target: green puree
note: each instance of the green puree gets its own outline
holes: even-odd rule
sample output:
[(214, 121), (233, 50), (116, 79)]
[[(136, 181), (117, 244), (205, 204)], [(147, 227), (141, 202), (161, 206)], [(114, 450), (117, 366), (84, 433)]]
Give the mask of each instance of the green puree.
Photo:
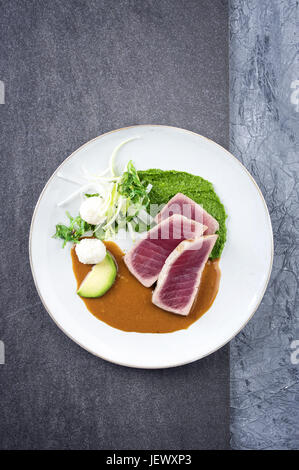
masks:
[(175, 195), (180, 192), (189, 197), (199, 204), (219, 222), (219, 231), (217, 232), (219, 236), (212, 252), (210, 258), (219, 258), (222, 252), (226, 239), (226, 226), (225, 221), (227, 216), (224, 207), (216, 193), (211, 183), (201, 177), (184, 172), (174, 171), (165, 171), (158, 169), (152, 169), (145, 171), (139, 171), (138, 174), (140, 178), (146, 185), (151, 184), (152, 188), (149, 194), (150, 204), (165, 204)]

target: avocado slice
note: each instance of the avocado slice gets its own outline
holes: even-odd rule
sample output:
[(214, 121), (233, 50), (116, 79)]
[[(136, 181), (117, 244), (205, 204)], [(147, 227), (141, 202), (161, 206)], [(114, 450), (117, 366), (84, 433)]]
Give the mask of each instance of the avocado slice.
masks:
[(107, 252), (104, 260), (94, 266), (82, 282), (77, 292), (81, 297), (90, 298), (95, 298), (99, 297), (103, 295), (110, 289), (114, 282), (116, 277), (117, 271), (116, 265), (114, 260), (110, 253)]

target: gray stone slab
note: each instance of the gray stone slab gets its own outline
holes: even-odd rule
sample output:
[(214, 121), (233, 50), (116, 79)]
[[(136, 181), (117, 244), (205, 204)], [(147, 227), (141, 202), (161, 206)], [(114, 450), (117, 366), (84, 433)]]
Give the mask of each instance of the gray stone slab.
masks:
[(260, 307), (245, 329), (231, 343), (231, 407), (232, 447), (238, 449), (299, 449), (299, 366), (294, 349), (297, 341), (297, 358), (299, 358), (298, 299), (298, 257), (299, 253), (298, 236), (298, 183), (299, 173), (298, 132), (299, 126), (298, 73), (296, 23), (298, 16), (298, 3), (294, 0), (235, 0), (231, 2), (230, 17), (230, 122), (231, 150), (244, 164), (255, 178), (265, 197), (270, 212), (274, 234), (275, 253), (273, 271), (268, 289)]
[(129, 125), (143, 123), (167, 124), (186, 128), (203, 134), (223, 145), (228, 145), (228, 59), (227, 2), (218, 0), (106, 1), (6, 1), (0, 0), (0, 79), (5, 83), (5, 105), (0, 105), (0, 143), (1, 189), (6, 201), (2, 203), (1, 224), (1, 299), (0, 340), (4, 341), (6, 350), (5, 365), (0, 365), (0, 449), (54, 449), (158, 449), (227, 448), (229, 444), (229, 363), (228, 346), (197, 363), (174, 369), (157, 371), (135, 370), (113, 365), (91, 355), (76, 345), (57, 328), (42, 306), (31, 277), (28, 255), (28, 235), (31, 216), (40, 191), (56, 167), (73, 151), (85, 142), (106, 131)]

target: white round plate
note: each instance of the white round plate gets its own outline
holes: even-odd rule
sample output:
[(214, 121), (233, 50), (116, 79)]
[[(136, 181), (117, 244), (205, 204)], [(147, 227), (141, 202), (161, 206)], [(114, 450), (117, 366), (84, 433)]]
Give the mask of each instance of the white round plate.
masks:
[[(71, 339), (90, 352), (109, 361), (123, 365), (142, 368), (163, 368), (181, 365), (197, 360), (217, 350), (233, 338), (246, 324), (255, 312), (264, 294), (271, 272), (273, 252), (273, 239), (270, 217), (263, 197), (256, 183), (239, 161), (223, 148), (210, 140), (187, 130), (165, 126), (146, 125), (124, 128), (100, 136), (85, 144), (66, 159), (49, 180), (40, 196), (33, 215), (30, 236), (30, 257), (32, 271), (37, 290), (46, 309), (56, 323)], [(135, 136), (141, 137), (129, 143), (121, 149), (118, 157), (123, 164), (132, 159), (138, 170), (153, 168), (186, 171), (203, 177), (212, 182), (227, 212), (227, 240), (220, 262), (222, 275), (218, 294), (210, 310), (186, 330), (165, 334), (147, 334), (124, 332), (113, 328), (97, 319), (88, 311), (80, 297), (76, 295), (76, 284), (71, 265), (70, 247), (61, 248), (61, 241), (52, 238), (56, 224), (66, 220), (65, 209), (77, 216), (79, 205), (78, 199), (63, 207), (57, 207), (57, 203), (65, 198), (77, 188), (74, 184), (57, 177), (57, 171), (68, 177), (79, 179), (82, 174), (82, 164), (92, 172), (99, 173), (106, 168), (113, 149), (121, 142)]]

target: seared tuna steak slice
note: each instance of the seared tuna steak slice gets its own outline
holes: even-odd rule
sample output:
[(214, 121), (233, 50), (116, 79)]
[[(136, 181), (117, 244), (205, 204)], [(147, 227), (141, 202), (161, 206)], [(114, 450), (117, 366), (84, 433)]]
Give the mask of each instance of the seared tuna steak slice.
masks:
[(184, 240), (197, 238), (201, 236), (206, 228), (202, 224), (187, 218), (178, 214), (176, 214), (158, 224), (146, 233), (143, 238), (139, 240), (125, 256), (124, 260), (129, 270), (144, 286), (148, 287), (152, 285), (157, 279), (163, 266), (165, 261), (172, 251)]
[(201, 275), (218, 236), (216, 235), (209, 235), (193, 240), (186, 240), (180, 243), (167, 259), (159, 276), (156, 288), (153, 294), (152, 300), (155, 305), (167, 311), (182, 315), (188, 315), (196, 297), (200, 283)]
[(155, 219), (156, 222), (160, 222), (174, 214), (179, 214), (203, 224), (207, 226), (207, 231), (206, 229), (205, 235), (213, 234), (219, 229), (219, 225), (216, 219), (214, 218), (198, 204), (188, 197), (181, 193), (177, 193), (164, 207), (160, 213), (158, 213)]

